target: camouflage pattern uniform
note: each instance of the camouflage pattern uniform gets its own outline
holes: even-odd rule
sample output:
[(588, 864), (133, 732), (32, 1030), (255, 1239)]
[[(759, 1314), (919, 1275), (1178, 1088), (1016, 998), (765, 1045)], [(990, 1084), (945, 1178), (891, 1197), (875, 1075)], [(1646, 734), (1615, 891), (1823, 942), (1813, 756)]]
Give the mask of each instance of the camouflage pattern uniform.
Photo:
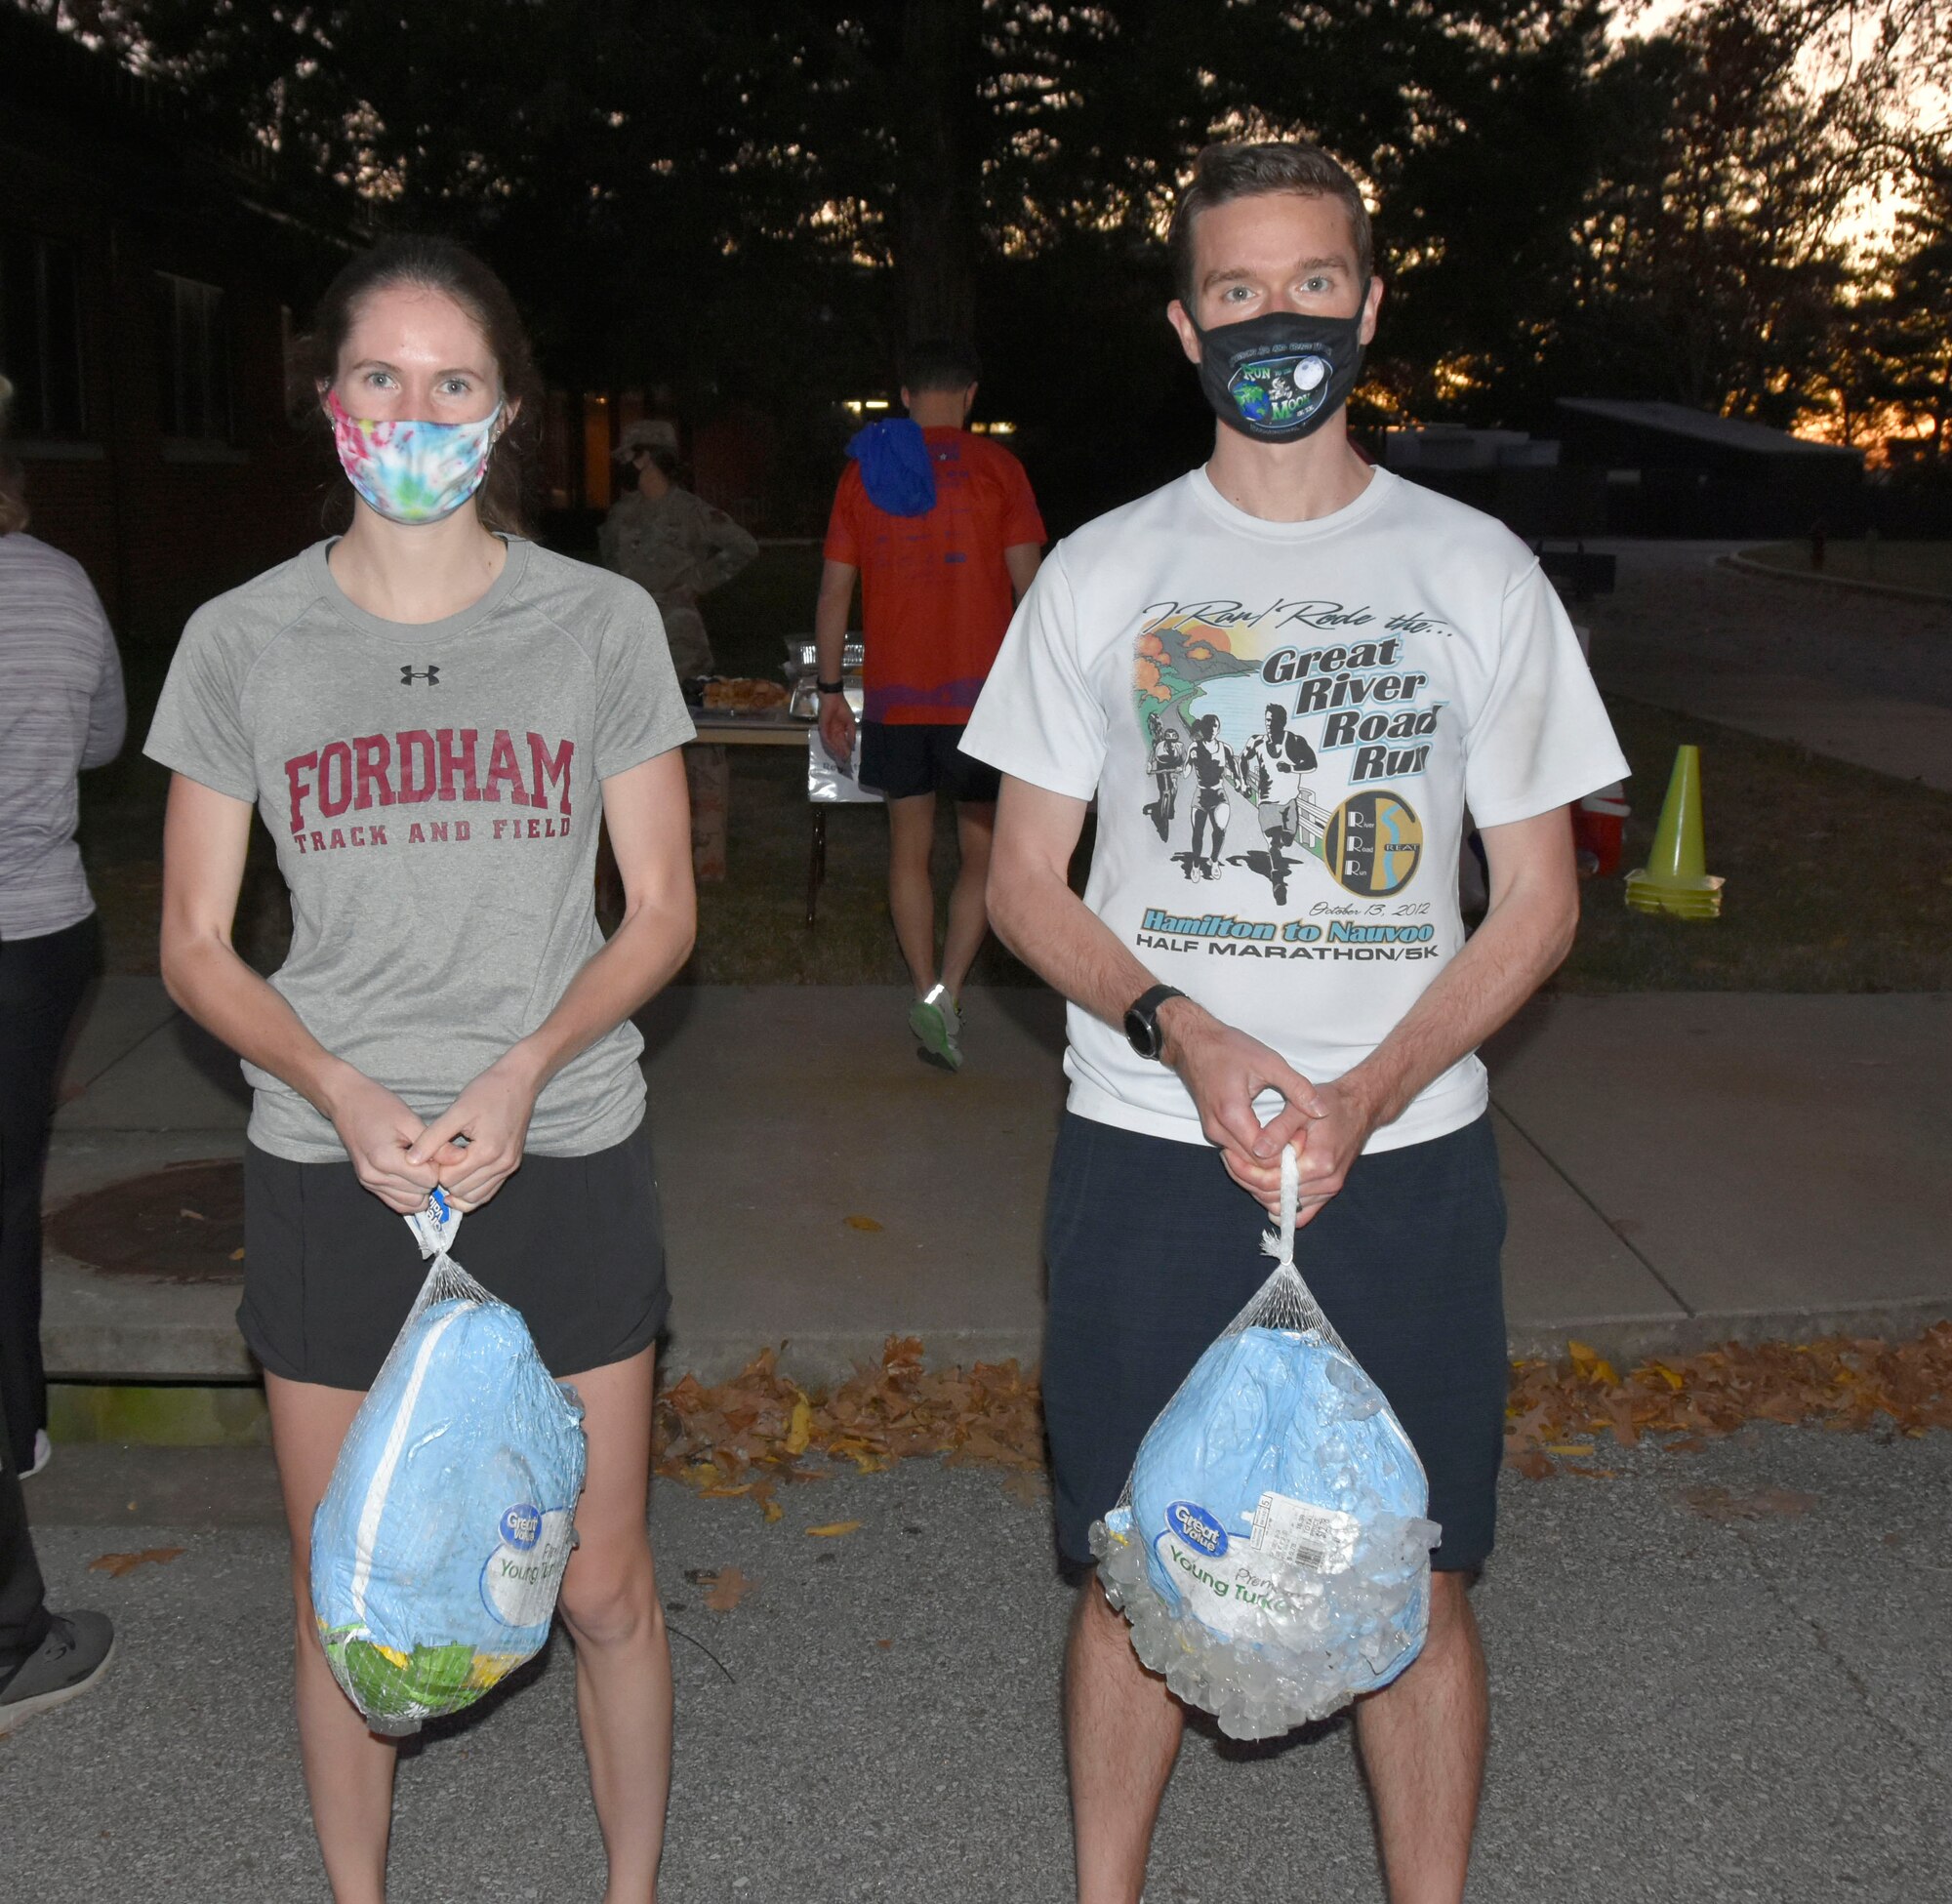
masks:
[[(639, 490), (626, 491), (610, 508), (599, 530), (599, 554), (603, 565), (638, 583), (654, 597), (663, 622), (674, 668), (681, 683), (715, 671), (715, 663), (697, 599), (743, 569), (758, 553), (755, 539), (723, 512), (673, 483), (656, 500)], [(730, 768), (723, 747), (690, 745), (683, 751), (690, 809), (694, 874), (700, 881), (716, 882), (725, 878)], [(667, 420), (645, 419), (625, 426), (614, 459), (629, 463), (639, 450), (677, 452), (676, 428)]]
[(673, 663), (681, 682), (714, 672), (714, 660), (697, 599), (740, 571), (758, 553), (755, 539), (722, 511), (675, 485), (655, 502), (638, 490), (625, 494), (612, 506), (599, 531), (599, 552), (603, 565), (635, 581), (654, 597), (664, 623)]

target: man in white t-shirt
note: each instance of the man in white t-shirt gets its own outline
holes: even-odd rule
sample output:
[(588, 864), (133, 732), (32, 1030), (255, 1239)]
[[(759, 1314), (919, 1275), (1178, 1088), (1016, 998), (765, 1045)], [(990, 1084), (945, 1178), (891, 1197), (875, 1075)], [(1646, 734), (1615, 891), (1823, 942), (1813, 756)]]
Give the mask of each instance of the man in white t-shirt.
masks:
[[(1300, 1147), (1303, 1273), (1343, 1339), (1388, 1396), (1427, 1467), (1438, 1522), (1429, 1639), (1417, 1664), (1359, 1706), (1356, 1722), (1393, 1899), (1461, 1897), (1484, 1760), (1486, 1677), (1467, 1589), (1491, 1548), (1507, 1368), (1498, 1260), (1505, 1223), (1479, 1046), (1562, 960), (1579, 915), (1567, 804), (1627, 771), (1565, 614), (1528, 549), (1493, 520), (1366, 465), (1347, 443), (1344, 406), (1380, 305), (1367, 213), (1346, 172), (1313, 146), (1209, 148), (1176, 212), (1170, 245), (1178, 294), (1166, 312), (1220, 422), (1209, 463), (1059, 543), (1021, 606), (963, 743), (1004, 774), (988, 898), (998, 934), (1068, 997), (1070, 1100), (1053, 1166), (1045, 1238), (1050, 1277), (1044, 1382), (1062, 1552), (1088, 1569), (1088, 1527), (1116, 1503), (1142, 1434), (1200, 1354), (1264, 1278), (1258, 1244), (1288, 1141)], [(1087, 1574), (1069, 1641), (1066, 1713), (1080, 1899), (1135, 1901), (1183, 1717)], [(1491, 907), (1467, 943), (1454, 871), (1467, 802), (1489, 856)], [(1087, 803), (1098, 799), (1097, 844), (1081, 901), (1066, 882)], [(1161, 732), (1184, 743), (1190, 799), (1160, 802)]]

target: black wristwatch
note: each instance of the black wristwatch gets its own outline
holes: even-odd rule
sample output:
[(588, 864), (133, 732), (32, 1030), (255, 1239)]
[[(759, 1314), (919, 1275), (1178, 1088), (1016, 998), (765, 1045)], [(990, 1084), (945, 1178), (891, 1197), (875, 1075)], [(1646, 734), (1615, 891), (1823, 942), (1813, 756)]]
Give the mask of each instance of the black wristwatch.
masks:
[(1158, 1021), (1158, 1011), (1167, 1000), (1186, 995), (1182, 991), (1160, 983), (1149, 989), (1126, 1010), (1123, 1019), (1124, 1033), (1136, 1054), (1141, 1058), (1156, 1061), (1160, 1058), (1163, 1039)]
[(834, 681), (831, 682), (816, 679), (815, 685), (817, 693), (824, 695), (842, 695), (845, 690), (843, 681)]

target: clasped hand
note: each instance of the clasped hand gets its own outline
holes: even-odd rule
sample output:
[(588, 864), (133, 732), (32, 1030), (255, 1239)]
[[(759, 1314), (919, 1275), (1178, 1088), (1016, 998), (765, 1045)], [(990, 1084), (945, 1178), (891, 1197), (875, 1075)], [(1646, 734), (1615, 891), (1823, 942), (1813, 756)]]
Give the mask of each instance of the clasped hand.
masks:
[(398, 1214), (411, 1214), (425, 1207), (429, 1190), (439, 1184), (453, 1206), (465, 1213), (490, 1200), (521, 1161), (537, 1090), (508, 1057), (474, 1078), (445, 1112), (426, 1123), (395, 1094), (369, 1077), (354, 1076), (334, 1099), (332, 1119), (362, 1186)]
[[(1374, 1126), (1375, 1115), (1361, 1093), (1347, 1083), (1312, 1083), (1261, 1041), (1198, 1010), (1181, 1014), (1168, 1034), (1165, 1058), (1189, 1088), (1205, 1135), (1220, 1151), (1230, 1176), (1274, 1214), (1281, 1209), (1281, 1152), (1293, 1143), (1299, 1158), (1297, 1228), (1309, 1223), (1342, 1187), (1350, 1167)], [(1263, 1126), (1254, 1108), (1256, 1097), (1272, 1088), (1285, 1101), (1283, 1109)]]

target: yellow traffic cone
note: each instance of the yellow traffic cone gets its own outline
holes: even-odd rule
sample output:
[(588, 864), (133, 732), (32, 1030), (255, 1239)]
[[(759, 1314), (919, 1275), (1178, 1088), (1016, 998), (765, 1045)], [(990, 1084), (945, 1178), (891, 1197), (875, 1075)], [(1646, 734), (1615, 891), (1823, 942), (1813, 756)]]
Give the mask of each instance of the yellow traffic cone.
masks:
[(1720, 916), (1723, 878), (1705, 874), (1698, 747), (1680, 747), (1663, 805), (1647, 866), (1627, 875), (1625, 901), (1638, 910), (1688, 918), (1711, 918)]

